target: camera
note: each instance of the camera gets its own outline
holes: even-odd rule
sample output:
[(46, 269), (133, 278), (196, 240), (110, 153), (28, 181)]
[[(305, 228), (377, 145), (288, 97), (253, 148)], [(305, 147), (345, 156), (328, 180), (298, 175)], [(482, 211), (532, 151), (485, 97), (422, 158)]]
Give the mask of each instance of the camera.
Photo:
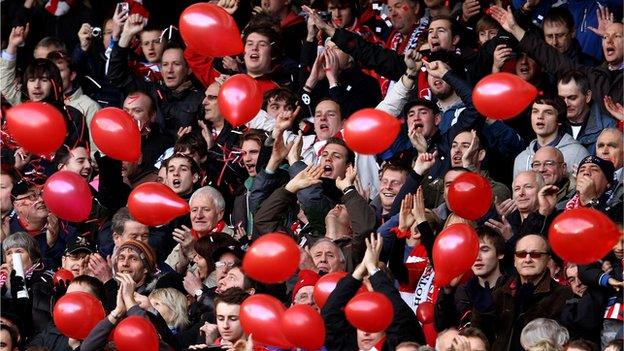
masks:
[(102, 32), (102, 29), (99, 27), (93, 27), (91, 30), (91, 36), (93, 37), (97, 37), (101, 36)]
[(331, 13), (328, 11), (320, 11), (316, 13), (324, 20), (322, 21), (329, 22), (331, 19)]

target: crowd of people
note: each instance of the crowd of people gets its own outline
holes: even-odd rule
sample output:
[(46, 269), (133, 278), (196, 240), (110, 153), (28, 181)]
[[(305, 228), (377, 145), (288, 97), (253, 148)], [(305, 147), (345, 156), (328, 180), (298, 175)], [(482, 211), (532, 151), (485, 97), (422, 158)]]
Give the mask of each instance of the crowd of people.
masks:
[[(109, 334), (127, 316), (145, 317), (157, 330), (161, 350), (282, 350), (253, 339), (241, 326), (240, 305), (253, 294), (270, 294), (286, 305), (309, 304), (322, 316), (326, 331), (323, 351), (383, 350), (500, 351), (526, 350), (617, 351), (622, 350), (624, 235), (605, 257), (588, 265), (566, 262), (550, 249), (548, 227), (561, 212), (590, 207), (605, 214), (621, 228), (623, 220), (624, 32), (621, 1), (567, 0), (225, 0), (211, 1), (233, 17), (240, 31), (244, 50), (237, 56), (208, 57), (186, 45), (178, 29), (180, 13), (198, 1), (2, 0), (2, 49), (0, 67), (2, 113), (25, 102), (46, 102), (61, 112), (68, 128), (64, 144), (52, 155), (35, 155), (14, 141), (3, 119), (0, 194), (2, 264), (0, 268), (1, 297), (0, 350), (115, 350)], [(248, 276), (241, 265), (247, 249), (261, 236), (275, 232), (286, 233), (299, 243), (301, 255), (298, 271), (284, 283), (267, 285)], [(473, 105), (472, 92), (479, 79), (498, 72), (512, 73), (540, 90), (534, 101), (513, 119), (499, 120), (482, 115)], [(479, 254), (470, 271), (442, 286), (436, 281), (432, 253), (437, 234), (456, 222), (473, 226), (479, 238)], [(119, 161), (99, 151), (89, 132), (93, 116), (104, 107), (122, 108), (134, 119), (141, 133), (141, 157), (137, 162)], [(390, 148), (377, 155), (356, 154), (343, 139), (343, 122), (363, 107), (379, 109), (401, 120), (401, 131)], [(79, 223), (63, 220), (47, 209), (41, 189), (48, 178), (58, 171), (74, 172), (89, 182), (94, 204), (88, 219)], [(127, 207), (130, 191), (147, 182), (162, 182), (188, 203), (191, 212), (160, 226), (150, 227), (136, 220)], [(101, 302), (107, 314), (83, 341), (69, 337), (57, 329), (52, 316), (55, 303), (66, 294), (79, 291), (91, 294)], [(246, 74), (256, 81), (264, 96), (261, 110), (244, 126), (233, 127), (219, 110), (218, 98), (221, 85), (234, 74)], [(447, 206), (449, 184), (466, 172), (475, 172), (489, 180), (494, 194), (490, 211), (476, 222), (460, 217)], [(393, 321), (386, 330), (372, 333), (357, 329), (346, 319), (344, 307), (360, 288), (383, 293), (393, 303)], [(313, 295), (319, 278), (333, 272), (347, 272), (321, 308)], [(74, 273), (72, 282), (51, 279), (60, 267)], [(425, 321), (416, 311), (425, 302), (435, 306)], [(15, 273), (22, 266), (24, 278)]]

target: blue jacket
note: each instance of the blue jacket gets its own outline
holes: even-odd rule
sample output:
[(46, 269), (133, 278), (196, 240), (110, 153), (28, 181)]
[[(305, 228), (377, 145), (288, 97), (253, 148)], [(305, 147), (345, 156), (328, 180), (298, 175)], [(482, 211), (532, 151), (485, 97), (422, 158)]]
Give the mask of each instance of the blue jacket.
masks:
[[(588, 150), (590, 154), (595, 154), (596, 141), (599, 135), (605, 128), (614, 127), (616, 123), (615, 119), (602, 112), (599, 104), (592, 102), (590, 106), (590, 112), (588, 119), (576, 138), (576, 140)], [(571, 126), (566, 123), (565, 126), (565, 132), (568, 134), (573, 135)]]

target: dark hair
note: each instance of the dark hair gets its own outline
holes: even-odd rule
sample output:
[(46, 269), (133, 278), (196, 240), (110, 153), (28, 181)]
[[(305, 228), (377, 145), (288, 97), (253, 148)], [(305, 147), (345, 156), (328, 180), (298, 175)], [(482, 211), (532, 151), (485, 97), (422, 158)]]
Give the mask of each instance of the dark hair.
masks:
[[(231, 270), (236, 268), (239, 269), (243, 274), (243, 289), (244, 291), (248, 291), (250, 289), (257, 289), (258, 285), (258, 283), (245, 274), (242, 268), (242, 263), (240, 262), (236, 262), (228, 269)], [(215, 305), (216, 307), (216, 303), (215, 301)]]
[(37, 44), (36, 43), (35, 49), (39, 47), (45, 47), (47, 48), (53, 46), (57, 48), (57, 50), (65, 51), (66, 53), (67, 49), (65, 43), (58, 38), (50, 36), (42, 38)]
[(317, 102), (315, 108), (316, 110), (316, 106), (325, 101), (330, 101), (334, 103), (338, 106), (338, 110), (340, 114), (340, 118), (343, 122), (348, 116), (344, 116), (343, 113), (341, 104), (336, 100), (330, 97), (324, 97)]
[(111, 226), (113, 233), (116, 233), (120, 235), (123, 233), (126, 222), (131, 221), (137, 221), (130, 213), (128, 207), (121, 207), (113, 216), (111, 221), (112, 225)]
[(325, 3), (328, 8), (330, 4), (335, 6), (341, 9), (347, 8), (351, 9), (354, 20), (359, 17), (360, 13), (360, 9), (358, 1), (354, 0), (326, 0)]
[(492, 29), (496, 29), (501, 30), (499, 23), (490, 16), (483, 16), (477, 21), (476, 25), (476, 29), (475, 30), (477, 33), (484, 30)]
[(480, 240), (484, 240), (486, 239), (491, 242), (495, 250), (497, 255), (504, 254), (505, 252), (505, 240), (503, 236), (499, 233), (491, 228), (484, 226), (478, 226), (476, 230), (477, 235)]
[(88, 285), (94, 295), (99, 300), (103, 302), (106, 300), (106, 291), (103, 283), (98, 279), (94, 277), (86, 275), (81, 275), (76, 277), (75, 277), (72, 283)]
[(534, 104), (543, 104), (551, 106), (557, 111), (557, 122), (562, 123), (566, 120), (567, 112), (567, 106), (562, 98), (558, 96), (550, 95), (542, 95), (544, 96), (539, 96), (535, 99)]
[[(571, 341), (566, 345), (565, 349), (567, 350), (570, 348), (574, 348), (583, 350), (588, 351), (599, 351), (598, 347), (597, 346), (594, 342), (584, 339), (578, 339)], [(619, 343), (621, 349), (621, 347), (622, 341), (620, 339)], [(618, 340), (613, 340), (616, 341)]]
[(574, 32), (574, 20), (572, 14), (567, 8), (559, 6), (561, 7), (556, 7), (550, 8), (544, 16), (543, 23), (549, 22), (550, 23), (557, 23), (564, 24), (567, 29), (571, 32)]
[(79, 141), (76, 145), (71, 148), (66, 145), (62, 145), (56, 152), (54, 157), (54, 161), (57, 166), (64, 165), (71, 159), (72, 155), (72, 151), (80, 147), (82, 147), (89, 150), (89, 146), (84, 142)]
[(490, 349), (490, 345), (488, 340), (484, 333), (479, 329), (475, 327), (469, 327), (459, 331), (459, 335), (466, 337), (478, 338), (479, 339), (484, 343), (485, 347), (485, 351), (489, 351)]
[(243, 303), (245, 299), (247, 299), (250, 295), (244, 290), (237, 287), (233, 287), (226, 290), (220, 294), (215, 297), (214, 302), (215, 310), (218, 303), (224, 303), (228, 304), (239, 305)]
[(244, 46), (247, 39), (250, 34), (255, 33), (259, 34), (268, 38), (270, 44), (271, 50), (271, 56), (272, 60), (279, 59), (282, 55), (282, 39), (280, 34), (272, 27), (267, 26), (263, 25), (256, 25), (252, 26), (249, 26), (245, 28), (243, 36), (243, 44)]
[(620, 338), (612, 340), (606, 344), (604, 349), (608, 348), (609, 347), (613, 347), (617, 349), (619, 351), (623, 350), (622, 349), (623, 340)]
[(263, 102), (262, 109), (266, 110), (271, 99), (273, 99), (276, 101), (284, 101), (287, 107), (291, 107), (291, 110), (295, 110), (298, 99), (298, 96), (289, 89), (285, 88), (278, 87), (270, 90), (265, 93), (263, 98)]
[(168, 165), (171, 160), (177, 158), (181, 158), (186, 160), (190, 163), (191, 167), (191, 173), (194, 174), (200, 174), (201, 171), (199, 166), (195, 160), (191, 157), (187, 155), (177, 152), (170, 157), (163, 161), (164, 168), (168, 168)]
[(13, 165), (8, 163), (2, 162), (0, 168), (0, 174), (9, 176), (11, 179), (12, 184), (16, 184), (19, 179), (19, 176), (16, 169), (15, 169)]
[(194, 133), (186, 133), (179, 138), (176, 142), (174, 146), (174, 153), (183, 153), (187, 152), (191, 154), (195, 154), (199, 155), (199, 159), (202, 160), (208, 156), (208, 146), (204, 138)]
[(562, 84), (567, 84), (574, 81), (583, 94), (587, 94), (591, 89), (587, 75), (583, 72), (579, 70), (569, 70), (560, 76), (558, 82)]
[(23, 94), (28, 98), (27, 84), (29, 79), (35, 79), (46, 78), (52, 81), (53, 87), (52, 95), (53, 100), (61, 100), (62, 83), (62, 79), (58, 68), (55, 63), (48, 59), (34, 59), (27, 67), (23, 74), (22, 85)]
[(243, 34), (247, 32), (248, 28), (257, 27), (268, 27), (273, 28), (278, 31), (281, 30), (280, 19), (276, 16), (267, 12), (263, 11), (252, 17), (247, 25), (243, 30)]
[(452, 166), (454, 167), (450, 167), (445, 174), (451, 171), (462, 172), (471, 172), (470, 170), (464, 167), (458, 166)]
[(347, 150), (347, 163), (351, 164), (353, 165), (355, 161), (355, 154), (347, 145), (342, 139), (334, 137), (329, 137), (331, 138), (327, 139), (326, 146), (330, 144), (334, 144), (342, 146)]
[(433, 21), (440, 20), (444, 20), (448, 21), (451, 25), (451, 37), (455, 36), (459, 36), (461, 32), (461, 27), (458, 22), (451, 17), (446, 15), (437, 15), (432, 17), (429, 23), (431, 24)]
[(14, 328), (6, 324), (0, 324), (0, 330), (5, 330), (9, 333), (11, 341), (11, 346), (12, 346), (11, 350), (18, 347), (18, 331), (14, 329)]
[(153, 97), (145, 92), (146, 91), (136, 90), (134, 91), (132, 91), (126, 95), (126, 97), (124, 100), (131, 96), (135, 95), (139, 95), (144, 96), (148, 98), (150, 104), (149, 107), (149, 112), (150, 114), (154, 112), (155, 110), (155, 102)]

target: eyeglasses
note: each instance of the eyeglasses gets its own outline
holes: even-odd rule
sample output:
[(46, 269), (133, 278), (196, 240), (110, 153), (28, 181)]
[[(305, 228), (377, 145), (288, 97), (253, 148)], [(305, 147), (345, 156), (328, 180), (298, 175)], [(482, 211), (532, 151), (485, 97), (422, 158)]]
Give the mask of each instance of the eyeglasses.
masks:
[(536, 252), (520, 251), (516, 251), (515, 254), (516, 257), (520, 259), (524, 259), (528, 255), (533, 259), (539, 259), (543, 256), (545, 255), (549, 255), (549, 253), (547, 252)]
[(232, 262), (220, 261), (216, 261), (218, 262), (215, 262), (215, 267), (217, 268), (221, 268), (225, 267), (230, 268), (235, 264)]
[(536, 161), (531, 163), (531, 166), (534, 170), (535, 168), (539, 168), (543, 165), (545, 167), (552, 168), (558, 165), (564, 163), (551, 160), (549, 160), (547, 161), (542, 162)]

